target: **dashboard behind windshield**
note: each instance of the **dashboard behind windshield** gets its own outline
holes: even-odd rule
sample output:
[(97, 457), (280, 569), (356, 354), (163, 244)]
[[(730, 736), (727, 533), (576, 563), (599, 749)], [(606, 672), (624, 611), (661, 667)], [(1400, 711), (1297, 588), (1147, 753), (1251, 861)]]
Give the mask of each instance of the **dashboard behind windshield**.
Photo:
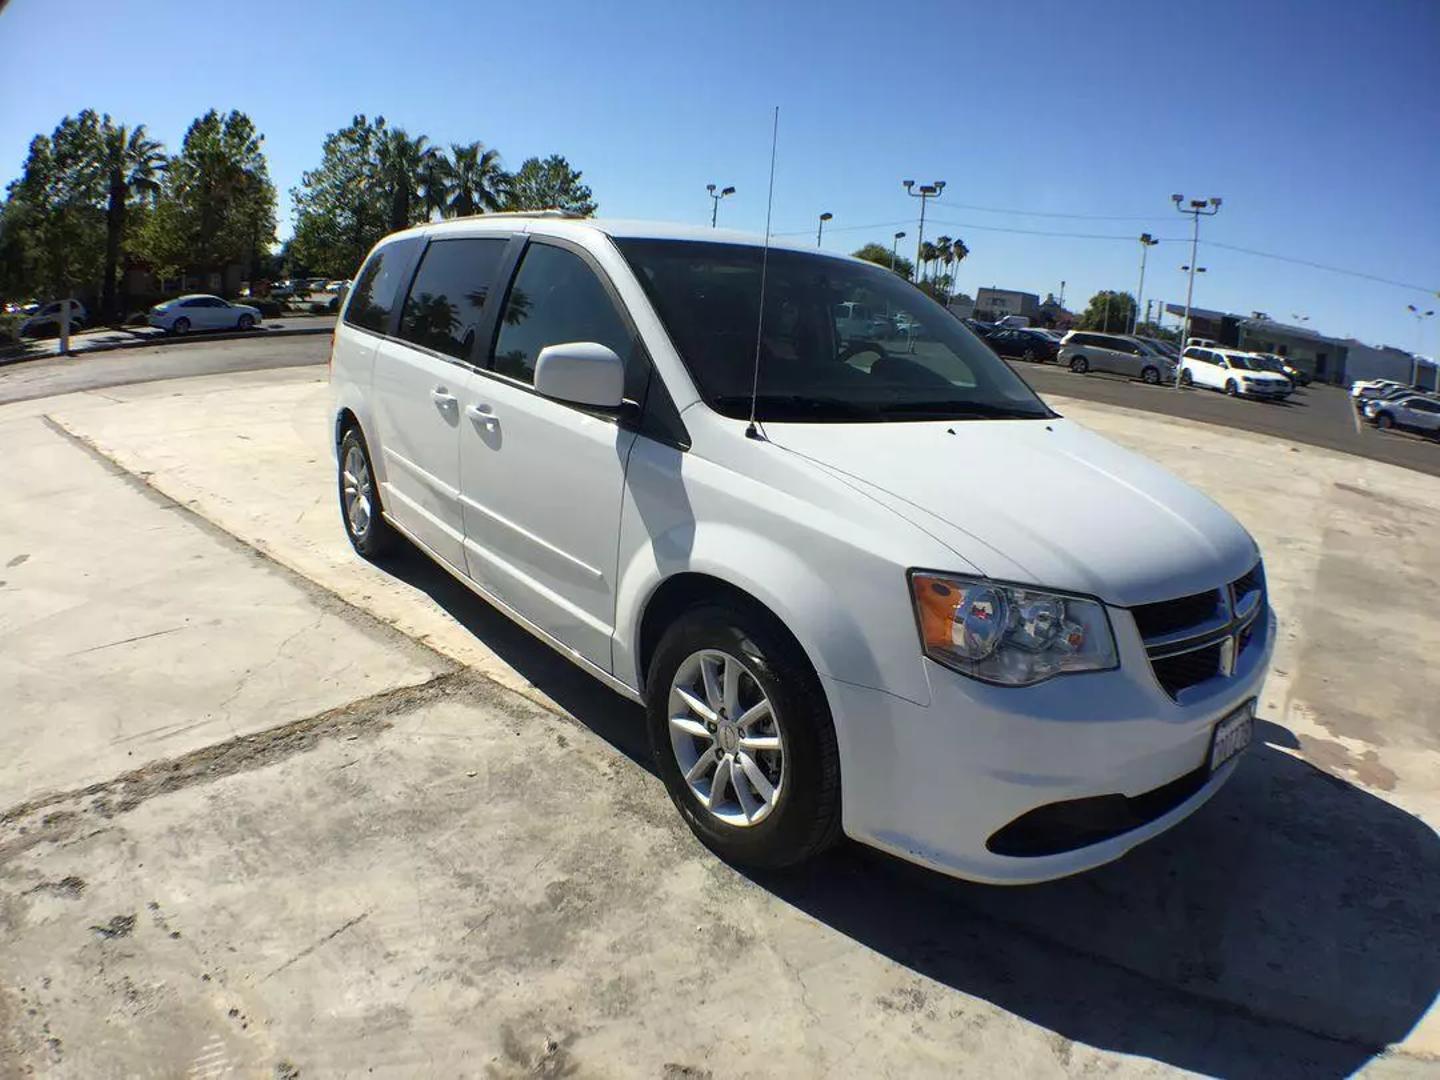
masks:
[[(949, 312), (884, 267), (785, 249), (771, 249), (765, 269), (764, 324), (760, 339), (756, 417), (762, 420), (821, 421), (1026, 418), (1043, 419), (1054, 415), (1013, 371)], [(762, 249), (756, 246), (674, 240), (624, 239), (616, 241), (650, 297), (706, 403), (727, 417), (749, 417), (760, 309)]]

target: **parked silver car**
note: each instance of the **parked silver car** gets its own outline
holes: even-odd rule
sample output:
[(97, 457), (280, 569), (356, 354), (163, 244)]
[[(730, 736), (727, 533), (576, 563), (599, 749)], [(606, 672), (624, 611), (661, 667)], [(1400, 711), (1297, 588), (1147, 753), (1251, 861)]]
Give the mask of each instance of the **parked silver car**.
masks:
[(1381, 429), (1402, 428), (1440, 439), (1440, 400), (1421, 393), (1375, 402), (1373, 409), (1367, 405), (1366, 412)]
[(1116, 373), (1156, 384), (1174, 380), (1175, 363), (1152, 346), (1134, 337), (1085, 331), (1072, 331), (1064, 337), (1058, 356), (1058, 362), (1078, 374), (1096, 371)]

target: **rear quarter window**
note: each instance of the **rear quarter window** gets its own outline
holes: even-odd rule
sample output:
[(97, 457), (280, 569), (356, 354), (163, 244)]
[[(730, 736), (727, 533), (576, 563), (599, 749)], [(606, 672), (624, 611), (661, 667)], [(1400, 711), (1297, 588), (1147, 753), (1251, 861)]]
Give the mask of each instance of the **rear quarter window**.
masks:
[(386, 243), (370, 255), (348, 296), (343, 318), (346, 324), (383, 334), (388, 332), (392, 315), (398, 304), (400, 291), (413, 264), (413, 256), (420, 243), (418, 236)]

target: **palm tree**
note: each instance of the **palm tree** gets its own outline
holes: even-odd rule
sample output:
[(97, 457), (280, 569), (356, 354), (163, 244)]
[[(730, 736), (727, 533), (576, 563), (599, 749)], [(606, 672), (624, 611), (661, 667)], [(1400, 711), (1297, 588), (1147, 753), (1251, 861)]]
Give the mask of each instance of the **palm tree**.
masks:
[(937, 253), (937, 249), (935, 245), (929, 241), (925, 241), (921, 243), (919, 251), (919, 257), (921, 265), (921, 281), (924, 282), (928, 266), (935, 260)]
[(419, 178), (419, 192), (426, 220), (432, 220), (437, 214), (443, 218), (453, 189), (454, 172), (450, 160), (441, 152), (428, 157), (422, 166)]
[(415, 223), (415, 208), (426, 203), (423, 191), (427, 177), (435, 168), (435, 159), (441, 156), (438, 149), (429, 145), (427, 136), (410, 137), (402, 128), (392, 128), (385, 133), (380, 144), (378, 156), (380, 180), (389, 194), (390, 210), (389, 229), (394, 232)]
[(155, 198), (159, 190), (158, 174), (165, 168), (166, 160), (162, 145), (149, 137), (143, 124), (129, 131), (124, 125), (115, 126), (107, 114), (102, 120), (100, 131), (100, 161), (108, 197), (106, 245), (102, 287), (101, 310), (106, 318), (115, 319), (119, 314), (116, 308), (116, 272), (120, 264), (127, 206), (132, 197)]
[[(953, 257), (951, 249), (952, 241), (950, 237), (943, 235), (938, 237), (935, 243), (936, 251), (936, 261), (947, 268)], [(948, 285), (943, 286), (948, 290)]]
[(505, 193), (506, 175), (501, 165), (499, 151), (484, 148), (482, 143), (476, 142), (465, 146), (452, 143), (449, 160), (450, 180), (449, 200), (446, 208), (452, 216), (466, 216), (500, 209)]

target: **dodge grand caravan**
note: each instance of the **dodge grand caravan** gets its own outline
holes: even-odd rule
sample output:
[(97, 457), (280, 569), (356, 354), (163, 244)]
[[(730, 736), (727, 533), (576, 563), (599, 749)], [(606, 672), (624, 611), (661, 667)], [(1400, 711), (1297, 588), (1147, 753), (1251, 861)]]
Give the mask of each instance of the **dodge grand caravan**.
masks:
[[(614, 691), (643, 704), (657, 769), (682, 817), (704, 843), (736, 863), (778, 867), (816, 855), (842, 834), (952, 875), (1006, 884), (1050, 879), (1108, 862), (1193, 813), (1227, 781), (1249, 739), (1275, 633), (1260, 556), (1249, 534), (1218, 505), (1157, 467), (1060, 417), (958, 320), (885, 268), (821, 252), (772, 245), (740, 233), (543, 215), (490, 215), (423, 226), (385, 238), (365, 260), (338, 321), (332, 359), (334, 441), (343, 524), (360, 555), (376, 559), (401, 538)], [(912, 332), (887, 338), (838, 334), (835, 315), (851, 304)]]

